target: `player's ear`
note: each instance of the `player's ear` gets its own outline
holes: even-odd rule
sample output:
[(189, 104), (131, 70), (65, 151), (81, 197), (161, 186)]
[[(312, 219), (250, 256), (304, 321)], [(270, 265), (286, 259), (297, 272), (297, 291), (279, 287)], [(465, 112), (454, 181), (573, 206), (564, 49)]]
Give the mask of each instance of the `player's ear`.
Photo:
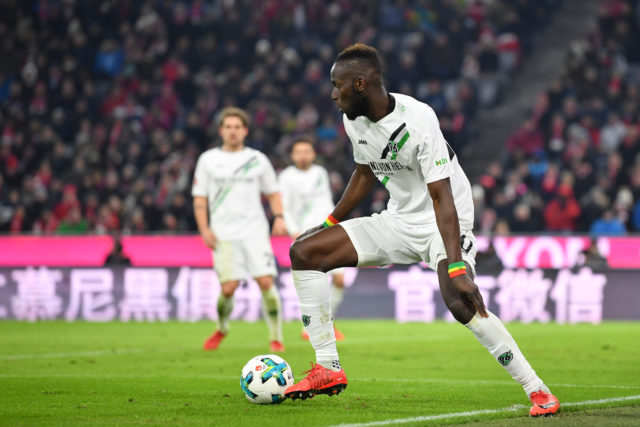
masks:
[(353, 80), (353, 86), (355, 90), (362, 92), (366, 87), (366, 80), (364, 77), (361, 76), (357, 77)]

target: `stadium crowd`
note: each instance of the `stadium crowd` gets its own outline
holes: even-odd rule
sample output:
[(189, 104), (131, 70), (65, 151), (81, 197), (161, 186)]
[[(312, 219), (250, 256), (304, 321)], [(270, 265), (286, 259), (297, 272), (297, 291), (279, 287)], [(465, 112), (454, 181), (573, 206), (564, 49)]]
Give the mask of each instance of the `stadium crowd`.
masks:
[(640, 44), (640, 2), (628, 0), (607, 0), (600, 3), (597, 25), (587, 38), (572, 42), (568, 51), (564, 76), (551, 84), (547, 91), (539, 95), (529, 116), (506, 143), (506, 155), (499, 161), (492, 163), (474, 188), (477, 227), (484, 232), (495, 232), (499, 234), (547, 231), (619, 235), (631, 231), (640, 231)]
[[(560, 0), (483, 1), (479, 0), (405, 1), (323, 0), (194, 0), (188, 1), (134, 0), (15, 0), (6, 2), (0, 18), (0, 132), (0, 232), (75, 233), (174, 231), (195, 230), (189, 193), (195, 160), (200, 152), (217, 143), (215, 113), (225, 106), (235, 105), (249, 110), (253, 121), (248, 144), (266, 153), (278, 170), (287, 164), (292, 135), (312, 132), (317, 136), (320, 159), (331, 167), (334, 191), (339, 195), (353, 167), (349, 144), (330, 96), (329, 68), (338, 51), (357, 40), (377, 45), (386, 60), (388, 87), (428, 102), (438, 112), (445, 135), (458, 151), (468, 142), (476, 109), (498, 103), (500, 93), (533, 43), (534, 32), (545, 26)], [(368, 210), (380, 210), (388, 197), (381, 188), (367, 202)]]

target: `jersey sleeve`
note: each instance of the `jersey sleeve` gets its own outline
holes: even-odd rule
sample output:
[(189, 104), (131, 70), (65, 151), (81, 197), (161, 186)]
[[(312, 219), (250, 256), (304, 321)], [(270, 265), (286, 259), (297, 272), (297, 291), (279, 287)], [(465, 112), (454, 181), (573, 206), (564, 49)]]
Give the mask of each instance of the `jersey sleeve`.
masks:
[(262, 172), (260, 176), (260, 190), (262, 194), (269, 195), (275, 193), (279, 191), (278, 184), (275, 171), (272, 165), (267, 156), (261, 153), (260, 157), (262, 164)]
[(282, 198), (283, 210), (283, 216), (287, 230), (290, 235), (294, 235), (301, 232), (299, 224), (297, 224), (295, 217), (295, 203), (293, 191), (290, 185), (290, 174), (285, 170), (279, 175), (278, 180)]
[(208, 197), (208, 181), (206, 173), (205, 160), (205, 154), (200, 155), (196, 164), (192, 185), (192, 189), (191, 194), (195, 197)]
[(434, 111), (430, 107), (425, 111), (426, 115), (424, 124), (421, 128), (422, 132), (421, 138), (418, 144), (418, 159), (423, 175), (428, 183), (433, 182), (450, 177), (453, 173), (453, 168), (449, 154), (449, 149), (446, 141), (440, 129), (438, 120)]
[(354, 160), (358, 164), (368, 164), (364, 157), (360, 151), (358, 144), (358, 139), (356, 136), (348, 118), (343, 114), (343, 122), (346, 133), (352, 143)]

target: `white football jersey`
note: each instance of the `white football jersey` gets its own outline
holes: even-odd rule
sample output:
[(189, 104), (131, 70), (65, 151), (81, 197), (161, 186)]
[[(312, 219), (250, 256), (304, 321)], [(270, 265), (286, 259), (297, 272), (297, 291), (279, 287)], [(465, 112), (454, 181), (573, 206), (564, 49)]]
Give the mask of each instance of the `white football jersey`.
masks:
[(334, 208), (328, 173), (323, 167), (314, 164), (307, 170), (302, 170), (294, 166), (290, 166), (283, 170), (279, 176), (279, 186), (282, 194), (285, 224), (290, 235), (303, 232), (312, 227), (322, 224)]
[(345, 129), (352, 143), (356, 163), (368, 165), (376, 176), (391, 194), (387, 209), (397, 220), (409, 226), (422, 226), (437, 227), (433, 203), (426, 184), (449, 177), (461, 229), (472, 230), (474, 215), (470, 183), (458, 162), (457, 157), (444, 138), (435, 113), (428, 105), (408, 96), (394, 93), (395, 107), (392, 112), (375, 123), (363, 116), (350, 121), (345, 115), (343, 118)]
[(237, 240), (261, 234), (269, 233), (269, 227), (261, 201), (261, 193), (267, 195), (278, 192), (276, 174), (269, 160), (263, 153), (249, 147), (245, 147), (241, 150), (233, 152), (225, 151), (220, 148), (213, 148), (200, 155), (196, 165), (192, 189), (192, 196), (208, 197), (210, 227), (220, 240)]

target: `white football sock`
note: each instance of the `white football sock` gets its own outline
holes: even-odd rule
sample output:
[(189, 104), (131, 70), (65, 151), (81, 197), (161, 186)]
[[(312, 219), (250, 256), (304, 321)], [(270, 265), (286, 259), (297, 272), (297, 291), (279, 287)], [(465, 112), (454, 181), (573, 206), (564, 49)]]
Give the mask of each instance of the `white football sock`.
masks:
[(292, 270), (293, 277), (299, 300), (303, 324), (309, 336), (309, 340), (316, 352), (316, 362), (326, 368), (336, 371), (341, 370), (338, 356), (331, 312), (330, 295), (330, 289), (326, 273), (312, 270)]
[(509, 373), (513, 379), (522, 385), (526, 394), (529, 396), (533, 391), (543, 390), (548, 393), (549, 391), (542, 381), (536, 374), (499, 318), (492, 313), (488, 311), (489, 318), (483, 318), (477, 313), (465, 326), (470, 329), (477, 339), (491, 354)]
[(344, 291), (344, 287), (340, 287), (333, 285), (331, 287), (331, 311), (334, 316), (337, 312), (340, 305), (343, 299)]
[(282, 309), (278, 289), (274, 283), (268, 291), (262, 291), (262, 313), (269, 329), (269, 340), (283, 342), (282, 323)]
[(233, 296), (229, 297), (225, 297), (221, 291), (218, 300), (217, 308), (218, 316), (218, 330), (223, 333), (227, 334), (229, 330), (229, 317), (232, 311), (234, 302), (233, 300)]

